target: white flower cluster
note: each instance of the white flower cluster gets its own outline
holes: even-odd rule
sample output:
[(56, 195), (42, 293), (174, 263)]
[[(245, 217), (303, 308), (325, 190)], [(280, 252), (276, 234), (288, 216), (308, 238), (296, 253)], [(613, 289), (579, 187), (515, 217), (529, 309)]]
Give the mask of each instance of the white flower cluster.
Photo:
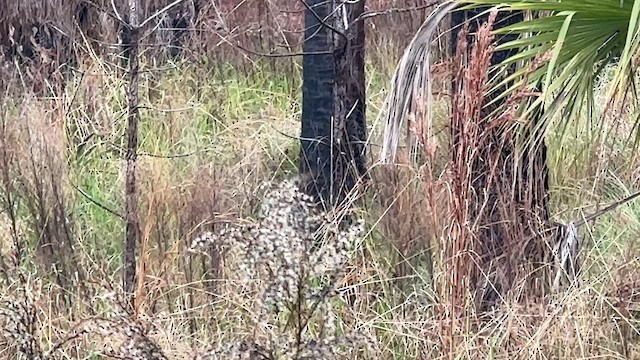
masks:
[(9, 340), (16, 347), (17, 353), (28, 359), (40, 360), (48, 358), (41, 349), (35, 334), (37, 322), (36, 315), (34, 308), (31, 304), (33, 299), (26, 292), (23, 301), (5, 301), (0, 304), (0, 328), (2, 328), (2, 336)]
[(354, 348), (361, 344), (366, 344), (372, 341), (365, 336), (343, 336), (341, 337), (330, 337), (319, 340), (310, 340), (300, 344), (296, 344), (297, 340), (290, 338), (285, 338), (278, 340), (278, 346), (267, 347), (251, 342), (244, 341), (239, 344), (228, 344), (221, 349), (214, 351), (210, 351), (196, 356), (194, 360), (221, 360), (225, 359), (252, 360), (274, 360), (278, 359), (313, 360), (340, 359), (344, 358), (338, 349), (343, 348)]
[[(243, 275), (245, 281), (261, 281), (265, 286), (263, 299), (266, 312), (284, 308), (292, 301), (296, 301), (300, 290), (306, 286), (314, 301), (321, 295), (328, 295), (327, 290), (324, 286), (317, 286), (319, 280), (333, 279), (343, 271), (350, 257), (351, 251), (359, 244), (364, 230), (362, 220), (352, 224), (342, 224), (337, 221), (331, 221), (328, 215), (318, 210), (309, 196), (300, 192), (296, 184), (290, 181), (284, 181), (279, 187), (267, 194), (262, 205), (263, 217), (256, 223), (240, 227), (227, 227), (218, 234), (206, 233), (194, 240), (191, 247), (191, 251), (201, 251), (213, 246), (229, 248), (242, 256), (238, 271), (233, 273)], [(311, 284), (311, 280), (315, 280), (315, 286)]]
[[(363, 238), (364, 226), (362, 221), (333, 220), (329, 214), (319, 210), (312, 198), (300, 191), (296, 183), (286, 180), (267, 194), (261, 206), (262, 217), (256, 222), (240, 227), (229, 227), (217, 234), (207, 233), (194, 240), (191, 251), (202, 251), (209, 247), (226, 248), (240, 259), (237, 270), (231, 272), (243, 280), (256, 286), (260, 295), (258, 309), (262, 322), (281, 332), (277, 339), (270, 339), (270, 346), (243, 345), (247, 352), (264, 354), (255, 358), (273, 358), (273, 354), (269, 355), (258, 349), (279, 349), (277, 358), (299, 359), (308, 358), (335, 358), (335, 356), (319, 356), (335, 352), (335, 347), (345, 341), (347, 337), (337, 337), (330, 302), (336, 294), (336, 287), (349, 262), (351, 255)], [(324, 319), (322, 339), (310, 339), (305, 329), (311, 320), (319, 316)], [(227, 354), (237, 354), (239, 345), (221, 352)], [(208, 358), (214, 359), (212, 352)]]
[(17, 294), (0, 302), (0, 344), (14, 349), (19, 359), (42, 360), (47, 360), (60, 358), (55, 353), (70, 340), (81, 338), (91, 338), (93, 345), (101, 344), (100, 353), (109, 357), (133, 360), (167, 360), (166, 356), (153, 339), (148, 336), (155, 325), (142, 319), (132, 321), (126, 317), (114, 316), (110, 319), (93, 318), (82, 321), (46, 352), (40, 346), (39, 330), (42, 326), (39, 322), (36, 301), (40, 296), (39, 288), (30, 283), (26, 283), (18, 288)]
[(142, 321), (131, 321), (125, 318), (118, 319), (91, 319), (84, 321), (76, 327), (74, 336), (98, 336), (100, 341), (94, 341), (94, 343), (101, 343), (101, 353), (110, 357), (135, 360), (165, 360), (168, 358), (154, 340), (149, 337), (150, 326)]

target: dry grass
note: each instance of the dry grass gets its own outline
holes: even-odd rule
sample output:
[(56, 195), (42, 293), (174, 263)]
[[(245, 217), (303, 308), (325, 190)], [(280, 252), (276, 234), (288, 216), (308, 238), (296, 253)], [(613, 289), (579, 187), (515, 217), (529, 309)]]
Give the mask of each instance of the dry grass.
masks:
[[(125, 100), (122, 81), (113, 62), (100, 56), (83, 58), (76, 66), (84, 75), (73, 76), (50, 97), (37, 96), (21, 84), (26, 68), (3, 78), (0, 144), (1, 207), (0, 286), (0, 358), (94, 359), (103, 357), (141, 359), (221, 358), (218, 350), (231, 350), (258, 358), (278, 358), (269, 351), (284, 343), (299, 351), (279, 358), (302, 358), (302, 344), (317, 350), (333, 342), (341, 353), (311, 353), (311, 358), (388, 359), (458, 359), (639, 358), (640, 249), (634, 244), (640, 229), (640, 210), (631, 204), (593, 224), (583, 234), (581, 273), (575, 283), (540, 302), (527, 301), (518, 291), (525, 287), (516, 277), (513, 291), (481, 320), (470, 307), (459, 313), (454, 327), (446, 311), (471, 301), (475, 293), (454, 294), (464, 279), (450, 277), (475, 271), (474, 264), (461, 258), (456, 267), (447, 262), (459, 250), (472, 250), (474, 230), (466, 220), (470, 174), (464, 174), (466, 162), (452, 164), (447, 127), (451, 116), (438, 105), (433, 124), (426, 122), (424, 98), (414, 98), (412, 130), (420, 147), (421, 167), (405, 159), (397, 166), (371, 164), (374, 184), (357, 214), (365, 220), (364, 242), (350, 249), (348, 260), (339, 259), (331, 295), (305, 327), (290, 311), (260, 319), (261, 283), (240, 277), (238, 249), (216, 246), (199, 255), (188, 251), (194, 239), (209, 231), (217, 235), (224, 229), (250, 227), (260, 223), (264, 181), (277, 183), (297, 173), (299, 92), (295, 71), (277, 74), (272, 63), (226, 66), (215, 63), (182, 64), (163, 72), (143, 73), (140, 175), (141, 238), (135, 311), (127, 313), (122, 305), (121, 260), (124, 225), (120, 217), (123, 206), (123, 144)], [(601, 139), (599, 150), (612, 144), (620, 151), (611, 155), (601, 150), (598, 164), (581, 164), (576, 160), (567, 172), (561, 159), (583, 158), (582, 138), (555, 137), (551, 132), (550, 159), (553, 176), (553, 209), (578, 211), (580, 205), (625, 194), (638, 176), (633, 163), (621, 161), (629, 154), (611, 137)], [(383, 42), (387, 18), (375, 21), (380, 38), (371, 40), (370, 47), (380, 51), (369, 63), (371, 109), (379, 108), (395, 57), (394, 49), (410, 39), (397, 39), (405, 29), (397, 29)], [(458, 94), (457, 126), (476, 118), (482, 89), (491, 39), (485, 37), (470, 68), (458, 68), (460, 76), (479, 80)], [(270, 18), (274, 33), (262, 33), (265, 41), (278, 42), (279, 26), (300, 26), (287, 17)], [(466, 146), (456, 149), (469, 158), (483, 134), (468, 134)], [(228, 14), (231, 3), (222, 2), (230, 24), (254, 13)], [(344, 338), (366, 340), (366, 346), (357, 352)], [(624, 131), (625, 118), (610, 119), (616, 131)], [(303, 283), (313, 290), (324, 284), (308, 278)], [(305, 341), (290, 342), (291, 333), (304, 336)], [(421, 18), (415, 14), (396, 15), (399, 19)], [(371, 134), (379, 133), (379, 124), (372, 124)], [(333, 337), (322, 337), (323, 331), (334, 330)], [(283, 5), (265, 1), (272, 10)], [(446, 75), (433, 81), (448, 81)]]
[[(298, 60), (288, 54), (301, 53), (304, 28), (304, 7), (300, 1), (272, 0), (249, 1), (243, 0), (224, 0), (220, 1), (186, 0), (174, 7), (148, 24), (141, 38), (146, 48), (143, 54), (158, 64), (171, 67), (175, 62), (202, 62), (223, 73), (225, 64), (231, 63), (244, 72), (258, 72), (263, 64), (277, 70), (297, 72)], [(36, 87), (38, 94), (48, 94), (66, 82), (61, 77), (70, 73), (77, 75), (76, 64), (87, 56), (103, 58), (111, 64), (109, 71), (119, 71), (118, 65), (125, 64), (123, 27), (117, 15), (126, 17), (128, 6), (125, 0), (71, 1), (48, 0), (30, 1), (5, 1), (0, 6), (0, 54), (21, 62), (26, 69), (23, 80)], [(390, 66), (389, 58), (397, 56), (428, 14), (432, 0), (397, 0), (389, 1), (367, 1), (367, 12), (385, 11), (384, 15), (370, 18), (368, 36), (369, 58), (380, 66)], [(144, 1), (140, 16), (145, 19), (168, 5), (169, 1)], [(266, 62), (261, 54), (270, 54)], [(113, 9), (114, 2), (118, 15)]]

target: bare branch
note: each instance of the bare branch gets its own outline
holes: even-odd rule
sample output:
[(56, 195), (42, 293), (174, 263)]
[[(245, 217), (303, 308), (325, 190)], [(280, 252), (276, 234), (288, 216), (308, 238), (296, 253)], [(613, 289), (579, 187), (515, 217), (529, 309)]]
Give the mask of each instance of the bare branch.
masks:
[(115, 0), (111, 0), (111, 4), (112, 4), (113, 11), (116, 17), (120, 22), (124, 24), (128, 24), (122, 17), (118, 11), (118, 10), (115, 4)]
[(139, 27), (143, 27), (148, 23), (157, 17), (161, 15), (173, 7), (179, 4), (185, 0), (175, 0), (175, 1), (161, 9), (154, 14), (149, 17), (140, 24)]
[(334, 27), (326, 22), (326, 19), (322, 19), (313, 8), (312, 8), (307, 4), (306, 0), (299, 0), (305, 7), (321, 24), (323, 26), (342, 37), (347, 43), (348, 39), (345, 33), (338, 30)]
[(120, 214), (103, 204), (93, 198), (87, 193), (76, 185), (75, 184), (71, 184), (71, 186), (75, 189), (88, 200), (95, 205), (109, 213), (123, 220), (126, 220), (124, 216)]
[(330, 50), (326, 51), (312, 52), (279, 53), (265, 53), (256, 51), (245, 47), (239, 43), (231, 40), (226, 36), (222, 34), (217, 33), (218, 36), (226, 43), (246, 53), (253, 55), (270, 58), (279, 58), (294, 57), (308, 55), (329, 55), (335, 53)]
[(410, 12), (415, 11), (423, 10), (427, 8), (432, 7), (440, 3), (440, 0), (432, 0), (430, 3), (419, 6), (412, 7), (406, 8), (392, 8), (380, 11), (369, 11), (362, 14), (355, 19), (350, 23), (350, 26), (360, 21), (375, 17), (389, 15), (396, 13)]
[[(121, 23), (122, 25), (126, 26), (128, 25), (120, 16), (117, 12), (115, 14), (102, 6), (90, 0), (82, 0), (87, 4), (93, 6), (101, 12)], [(100, 41), (96, 39), (91, 39), (96, 42), (100, 42)], [(115, 5), (111, 4), (113, 5), (115, 10)]]
[(229, 44), (243, 51), (253, 55), (270, 58), (277, 58), (294, 57), (308, 55), (314, 56), (319, 55), (329, 55), (335, 53), (332, 51), (305, 52), (301, 52), (281, 53), (282, 54), (274, 53), (264, 53), (255, 51), (242, 46), (238, 43), (233, 43), (226, 40)]

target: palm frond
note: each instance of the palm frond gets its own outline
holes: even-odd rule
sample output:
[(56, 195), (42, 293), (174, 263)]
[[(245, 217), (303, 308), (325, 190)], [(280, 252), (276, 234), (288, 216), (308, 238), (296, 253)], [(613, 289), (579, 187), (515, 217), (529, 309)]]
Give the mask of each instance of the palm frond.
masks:
[[(517, 53), (496, 66), (496, 74), (502, 74), (501, 79), (488, 92), (506, 88), (497, 96), (491, 96), (492, 102), (501, 100), (526, 87), (542, 89), (542, 96), (528, 101), (521, 109), (521, 117), (525, 119), (532, 118), (534, 114), (543, 114), (532, 133), (543, 134), (553, 123), (554, 119), (561, 119), (558, 128), (560, 132), (566, 131), (568, 124), (585, 112), (592, 122), (595, 111), (594, 85), (599, 76), (613, 64), (614, 70), (607, 98), (614, 104), (630, 97), (637, 99), (633, 81), (637, 70), (637, 55), (640, 51), (640, 0), (451, 0), (440, 5), (425, 22), (407, 48), (394, 74), (392, 85), (381, 114), (386, 120), (381, 161), (389, 161), (395, 158), (403, 123), (407, 121), (412, 99), (421, 95), (426, 101), (428, 120), (431, 120), (431, 79), (429, 73), (430, 54), (428, 46), (437, 26), (448, 13), (457, 7), (461, 10), (479, 8), (495, 7), (502, 11), (522, 11), (537, 15), (518, 23), (495, 30), (497, 34), (518, 34), (518, 39), (498, 45), (496, 51), (515, 49)], [(550, 54), (550, 59), (532, 71), (526, 64), (530, 64)], [(514, 72), (513, 64), (520, 65)], [(527, 140), (535, 142), (540, 138)]]
[[(452, 1), (447, 1), (436, 8), (422, 25), (407, 47), (393, 75), (391, 88), (378, 117), (385, 119), (385, 126), (383, 144), (380, 158), (383, 163), (395, 160), (401, 134), (402, 128), (412, 110), (412, 101), (417, 98), (425, 100), (427, 121), (431, 122), (433, 101), (432, 90), (432, 82), (430, 74), (431, 52), (431, 43), (440, 23), (458, 4)], [(413, 150), (416, 146), (416, 142), (409, 145)]]
[(563, 119), (558, 128), (564, 132), (568, 123), (586, 110), (587, 116), (594, 116), (594, 83), (609, 64), (615, 64), (615, 69), (608, 96), (613, 101), (620, 101), (632, 87), (637, 67), (633, 62), (633, 57), (640, 49), (640, 38), (638, 32), (640, 9), (640, 1), (602, 0), (515, 0), (511, 1), (489, 0), (470, 0), (467, 8), (499, 6), (502, 11), (524, 11), (547, 14), (496, 30), (497, 33), (515, 33), (519, 35), (518, 39), (498, 46), (496, 50), (516, 49), (518, 53), (499, 65), (503, 69), (517, 62), (530, 63), (548, 53), (552, 53), (550, 61), (543, 63), (534, 73), (525, 75), (527, 69), (523, 67), (506, 77), (498, 87), (508, 82), (513, 84), (504, 96), (523, 85), (522, 81), (528, 81), (530, 86), (541, 86), (542, 96), (531, 102), (522, 113), (523, 118), (529, 118), (532, 113), (544, 108), (543, 119), (537, 126), (549, 128), (553, 119)]

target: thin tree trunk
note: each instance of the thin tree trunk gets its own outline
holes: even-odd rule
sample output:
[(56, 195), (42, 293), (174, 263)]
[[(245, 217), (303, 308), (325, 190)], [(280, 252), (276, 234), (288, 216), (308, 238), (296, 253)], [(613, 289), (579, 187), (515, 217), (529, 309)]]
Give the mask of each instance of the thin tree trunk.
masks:
[(363, 21), (352, 22), (364, 11), (364, 0), (343, 4), (342, 1), (306, 0), (307, 9), (305, 13), (305, 37), (303, 63), (303, 87), (300, 172), (306, 180), (306, 191), (327, 206), (335, 205), (342, 201), (355, 185), (358, 179), (365, 171), (364, 151), (365, 133), (364, 32)]
[(138, 138), (138, 99), (139, 65), (138, 53), (139, 49), (139, 21), (138, 14), (139, 8), (137, 0), (129, 0), (130, 19), (129, 24), (130, 28), (129, 33), (130, 37), (129, 50), (129, 72), (128, 105), (127, 151), (126, 156), (127, 165), (125, 190), (126, 194), (126, 229), (124, 271), (124, 288), (131, 307), (134, 303), (134, 293), (136, 277), (136, 251), (139, 235), (137, 208), (136, 170), (137, 160)]

